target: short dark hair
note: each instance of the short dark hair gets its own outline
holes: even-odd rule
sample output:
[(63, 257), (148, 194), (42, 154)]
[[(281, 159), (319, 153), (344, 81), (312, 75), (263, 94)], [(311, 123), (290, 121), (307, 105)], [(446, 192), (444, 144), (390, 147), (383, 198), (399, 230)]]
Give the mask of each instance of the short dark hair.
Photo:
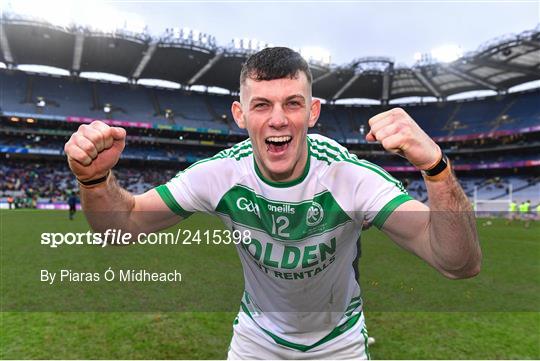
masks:
[(309, 66), (305, 60), (298, 52), (286, 47), (273, 47), (266, 48), (250, 56), (242, 67), (240, 75), (240, 84), (245, 84), (246, 79), (249, 78), (258, 81), (265, 81), (277, 79), (289, 78), (294, 79), (300, 71), (305, 73), (310, 86), (312, 82), (312, 75)]

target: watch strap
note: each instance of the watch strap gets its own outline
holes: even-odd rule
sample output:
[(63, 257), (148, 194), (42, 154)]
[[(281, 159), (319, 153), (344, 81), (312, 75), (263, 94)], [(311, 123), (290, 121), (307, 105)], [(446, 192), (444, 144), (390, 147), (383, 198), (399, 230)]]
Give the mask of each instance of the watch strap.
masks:
[(83, 181), (77, 178), (77, 180), (81, 185), (86, 186), (91, 186), (99, 184), (105, 182), (109, 176), (111, 172), (110, 173), (110, 169), (105, 176), (96, 179), (85, 181)]
[(426, 170), (423, 170), (424, 174), (428, 176), (434, 176), (442, 172), (448, 165), (448, 159), (444, 153), (442, 153), (441, 159), (432, 167)]

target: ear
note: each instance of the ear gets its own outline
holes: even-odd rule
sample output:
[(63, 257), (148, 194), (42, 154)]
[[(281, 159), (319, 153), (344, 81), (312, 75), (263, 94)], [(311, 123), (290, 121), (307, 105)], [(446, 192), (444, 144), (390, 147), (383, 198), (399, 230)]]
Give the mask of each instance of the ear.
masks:
[(244, 117), (241, 103), (237, 101), (234, 101), (231, 107), (231, 111), (234, 119), (236, 123), (240, 129), (245, 129), (246, 127), (245, 121)]
[(319, 117), (321, 109), (321, 103), (319, 99), (312, 99), (310, 111), (310, 116), (308, 124), (309, 128), (314, 127)]

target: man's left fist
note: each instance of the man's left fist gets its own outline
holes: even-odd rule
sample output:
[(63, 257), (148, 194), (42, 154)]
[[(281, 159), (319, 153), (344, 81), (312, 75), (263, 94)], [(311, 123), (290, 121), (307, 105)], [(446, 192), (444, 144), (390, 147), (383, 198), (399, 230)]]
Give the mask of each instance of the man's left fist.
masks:
[(370, 130), (366, 137), (367, 142), (379, 141), (387, 151), (401, 155), (420, 170), (425, 170), (431, 168), (440, 160), (442, 153), (440, 148), (418, 125), (402, 108), (394, 108), (385, 112), (376, 115), (369, 120)]

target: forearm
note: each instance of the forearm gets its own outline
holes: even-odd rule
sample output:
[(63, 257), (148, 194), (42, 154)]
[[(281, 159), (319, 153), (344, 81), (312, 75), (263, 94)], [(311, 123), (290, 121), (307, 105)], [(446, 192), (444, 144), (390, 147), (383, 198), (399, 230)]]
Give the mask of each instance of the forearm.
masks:
[(395, 108), (377, 115), (369, 120), (371, 129), (366, 137), (367, 141), (379, 140), (386, 151), (401, 155), (417, 168), (432, 175), (425, 178), (429, 201), (429, 208), (418, 202), (408, 205), (404, 203), (396, 210), (407, 210), (413, 212), (408, 214), (400, 214), (394, 211), (386, 222), (385, 230), (396, 242), (419, 256), (449, 278), (463, 278), (473, 276), (479, 272), (481, 259), (481, 251), (479, 246), (475, 220), (471, 205), (452, 172), (441, 160), (441, 149), (418, 125), (403, 109)]
[(133, 226), (130, 221), (130, 215), (135, 205), (135, 201), (134, 196), (119, 185), (112, 171), (106, 181), (97, 185), (89, 186), (80, 185), (81, 206), (90, 225), (94, 231), (102, 232), (108, 229), (128, 229)]
[[(79, 181), (81, 203), (86, 217), (92, 229), (97, 232), (104, 232), (108, 229), (118, 229), (135, 234), (153, 231), (168, 227), (178, 221), (180, 217), (176, 216), (161, 199), (156, 190), (151, 190), (141, 195), (135, 196), (119, 186), (114, 175), (111, 170), (116, 165), (125, 146), (126, 133), (124, 129), (116, 127), (111, 127), (100, 121), (95, 121), (88, 125), (84, 124), (70, 137), (64, 148), (70, 168)], [(107, 174), (105, 181), (100, 178)]]
[(433, 260), (437, 265), (447, 276), (457, 278), (472, 277), (479, 272), (482, 257), (476, 227), (476, 222), (473, 209), (466, 195), (452, 172), (441, 179), (434, 181), (426, 178), (425, 182), (428, 194), (430, 212), (429, 231), (429, 243)]

